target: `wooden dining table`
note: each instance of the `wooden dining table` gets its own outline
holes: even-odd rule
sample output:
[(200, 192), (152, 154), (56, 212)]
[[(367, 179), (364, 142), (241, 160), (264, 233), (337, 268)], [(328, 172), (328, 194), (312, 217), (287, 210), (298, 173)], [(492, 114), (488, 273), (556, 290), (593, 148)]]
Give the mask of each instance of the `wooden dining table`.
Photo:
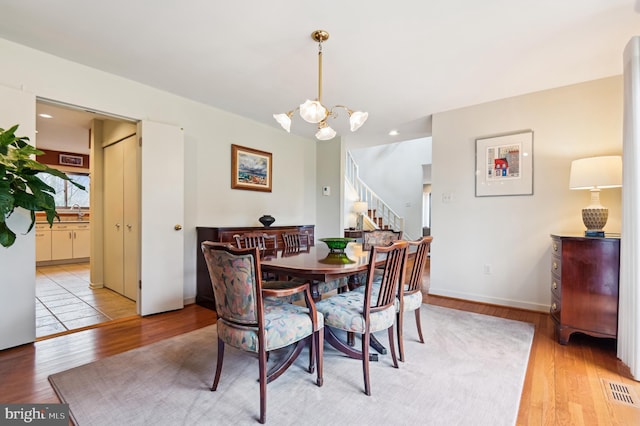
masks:
[[(349, 243), (343, 253), (331, 252), (326, 245), (311, 246), (305, 249), (291, 251), (279, 250), (266, 251), (262, 254), (260, 263), (262, 272), (272, 273), (283, 279), (291, 277), (310, 281), (311, 286), (311, 292), (314, 300), (320, 300), (319, 283), (326, 282), (345, 277), (354, 277), (362, 272), (366, 272), (369, 264), (370, 251), (362, 249), (362, 243)], [(349, 356), (358, 359), (362, 358), (361, 352), (347, 346), (329, 329), (325, 333), (325, 340), (337, 349)], [(371, 346), (383, 355), (387, 353), (386, 348), (371, 335)], [(370, 360), (377, 361), (377, 354), (370, 354)], [(375, 261), (379, 263), (384, 263), (384, 255)]]
[(352, 277), (366, 271), (369, 263), (369, 251), (363, 251), (361, 243), (349, 243), (343, 253), (331, 252), (327, 246), (323, 244), (302, 249), (289, 251), (285, 249), (266, 251), (261, 256), (261, 266), (262, 272), (274, 274), (280, 277), (292, 277), (310, 281), (313, 300), (319, 300), (321, 296), (318, 289), (318, 283), (326, 282), (345, 277)]

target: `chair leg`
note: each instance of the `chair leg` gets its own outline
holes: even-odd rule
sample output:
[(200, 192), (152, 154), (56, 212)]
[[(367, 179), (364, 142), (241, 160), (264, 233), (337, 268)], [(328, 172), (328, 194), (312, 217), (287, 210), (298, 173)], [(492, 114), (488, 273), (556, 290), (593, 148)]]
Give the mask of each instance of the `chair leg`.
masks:
[(323, 355), (324, 333), (324, 328), (320, 328), (317, 332), (314, 333), (314, 337), (316, 341), (316, 349), (317, 379), (317, 384), (320, 388), (323, 384)]
[(362, 336), (362, 354), (363, 370), (365, 390), (365, 394), (369, 396), (371, 395), (370, 387), (369, 372), (369, 353), (370, 335), (367, 330)]
[(398, 369), (398, 361), (396, 355), (395, 347), (394, 342), (394, 328), (392, 324), (388, 329), (388, 333), (389, 343), (390, 348), (393, 362), (393, 366)]
[(399, 353), (399, 360), (404, 363), (405, 357), (404, 359), (403, 331), (403, 312), (398, 312), (396, 316), (397, 332), (397, 338)]
[(315, 370), (316, 348), (317, 344), (316, 343), (315, 332), (313, 332), (308, 338), (307, 344), (309, 344), (309, 367), (308, 369), (309, 373), (313, 373)]
[(224, 354), (224, 350), (225, 346), (224, 341), (218, 338), (218, 343), (217, 360), (215, 376), (214, 381), (211, 388), (211, 391), (216, 391), (219, 381), (221, 373), (223, 362)]
[(424, 341), (421, 327), (421, 323), (420, 308), (419, 308), (414, 311), (415, 312), (415, 316), (418, 333), (420, 342), (424, 344)]
[(260, 415), (259, 422), (263, 425), (266, 421), (266, 402), (267, 394), (266, 396), (267, 380), (267, 370), (266, 351), (262, 348), (260, 348), (259, 353), (259, 376), (260, 398)]

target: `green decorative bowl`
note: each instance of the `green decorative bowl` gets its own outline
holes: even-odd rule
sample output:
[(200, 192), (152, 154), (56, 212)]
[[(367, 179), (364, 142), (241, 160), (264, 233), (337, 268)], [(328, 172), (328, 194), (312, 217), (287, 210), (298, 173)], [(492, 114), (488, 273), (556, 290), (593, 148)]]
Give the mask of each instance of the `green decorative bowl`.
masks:
[(337, 237), (335, 238), (321, 238), (320, 241), (324, 242), (329, 248), (331, 252), (343, 252), (344, 250), (350, 242), (354, 242), (356, 240), (353, 238), (341, 238)]

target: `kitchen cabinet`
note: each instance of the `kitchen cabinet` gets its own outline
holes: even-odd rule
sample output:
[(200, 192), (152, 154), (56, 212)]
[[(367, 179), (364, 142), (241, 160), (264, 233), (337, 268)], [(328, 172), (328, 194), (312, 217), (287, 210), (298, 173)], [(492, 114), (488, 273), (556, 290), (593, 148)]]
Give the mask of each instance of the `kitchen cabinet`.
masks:
[(50, 228), (48, 224), (35, 224), (36, 248), (36, 262), (50, 261), (52, 258), (52, 253), (51, 232)]
[(90, 222), (62, 222), (60, 223), (54, 223), (52, 227), (47, 224), (36, 224), (36, 262), (52, 261), (87, 260), (90, 256)]

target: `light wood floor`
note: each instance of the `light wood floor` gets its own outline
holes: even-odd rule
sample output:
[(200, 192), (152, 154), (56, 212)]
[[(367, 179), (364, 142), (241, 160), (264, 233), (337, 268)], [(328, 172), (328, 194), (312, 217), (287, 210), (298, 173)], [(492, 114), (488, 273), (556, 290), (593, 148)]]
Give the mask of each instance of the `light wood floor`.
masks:
[[(601, 383), (602, 379), (622, 384), (636, 394), (640, 394), (640, 384), (630, 379), (627, 368), (615, 357), (615, 341), (573, 334), (569, 345), (563, 346), (555, 342), (553, 324), (548, 314), (527, 311), (425, 295), (425, 303), (533, 323), (536, 328), (520, 405), (518, 425), (640, 425), (640, 409), (618, 402), (609, 401)], [(0, 403), (46, 403), (59, 402), (47, 380), (48, 375), (206, 326), (215, 322), (215, 313), (197, 305), (189, 305), (182, 310), (145, 317), (139, 317), (41, 341), (0, 352)]]
[(98, 325), (110, 321), (130, 317), (137, 315), (135, 302), (107, 288), (91, 289), (90, 284), (90, 263), (78, 263), (36, 267), (36, 335), (38, 339), (65, 332)]

